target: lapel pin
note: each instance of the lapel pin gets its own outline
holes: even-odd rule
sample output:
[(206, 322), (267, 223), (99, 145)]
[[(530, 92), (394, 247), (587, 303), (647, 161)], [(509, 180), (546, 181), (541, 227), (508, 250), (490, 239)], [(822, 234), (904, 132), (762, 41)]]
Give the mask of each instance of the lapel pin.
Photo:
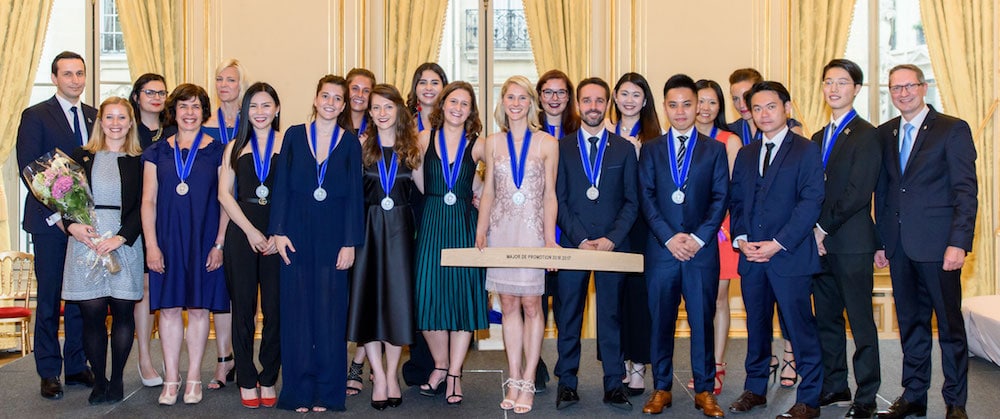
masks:
[(851, 131), (851, 130), (852, 129), (849, 128), (845, 129), (844, 133), (848, 135), (850, 135)]
[(897, 129), (893, 129), (893, 136), (898, 136), (898, 131)]

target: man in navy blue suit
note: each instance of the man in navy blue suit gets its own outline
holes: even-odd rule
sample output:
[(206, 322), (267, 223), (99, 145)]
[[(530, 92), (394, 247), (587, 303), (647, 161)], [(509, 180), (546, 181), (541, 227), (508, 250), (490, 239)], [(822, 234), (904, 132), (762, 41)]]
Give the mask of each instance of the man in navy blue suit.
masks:
[(820, 271), (818, 248), (813, 233), (824, 199), (824, 178), (819, 146), (790, 131), (786, 123), (791, 97), (783, 84), (765, 80), (754, 85), (745, 95), (755, 122), (763, 136), (740, 150), (735, 161), (730, 194), (731, 229), (735, 237), (734, 244), (741, 252), (739, 264), (744, 302), (747, 314), (748, 348), (745, 364), (747, 375), (743, 394), (730, 406), (730, 412), (741, 413), (765, 405), (771, 347), (773, 309), (775, 301), (785, 321), (802, 381), (797, 390), (796, 404), (778, 418), (812, 418), (820, 416), (819, 399), (822, 383), (821, 352), (810, 298), (812, 275)]
[[(583, 123), (580, 130), (561, 139), (556, 190), (559, 207), (557, 222), (561, 230), (560, 244), (564, 247), (604, 251), (628, 251), (627, 236), (639, 212), (636, 191), (637, 162), (633, 146), (624, 139), (606, 130), (603, 121), (611, 91), (607, 83), (598, 78), (587, 78), (577, 86), (577, 99)], [(580, 336), (591, 271), (561, 270), (558, 274), (555, 320), (559, 331), (557, 344), (559, 357), (553, 372), (559, 379), (556, 407), (561, 409), (580, 401), (576, 390), (580, 358)], [(604, 403), (614, 407), (628, 410), (632, 408), (622, 382), (624, 360), (620, 340), (621, 320), (619, 307), (625, 274), (617, 272), (594, 272), (597, 307), (597, 344), (603, 360)]]
[(691, 359), (695, 389), (695, 407), (709, 417), (724, 417), (724, 412), (713, 395), (715, 372), (713, 320), (715, 315), (720, 266), (717, 235), (727, 209), (729, 188), (728, 161), (724, 145), (699, 133), (694, 127), (697, 104), (696, 82), (686, 75), (680, 74), (671, 77), (664, 86), (664, 109), (671, 126), (668, 132), (643, 146), (639, 164), (640, 204), (649, 229), (645, 258), (649, 308), (652, 320), (651, 351), (654, 391), (642, 410), (648, 414), (658, 414), (672, 404), (674, 334), (680, 299), (684, 297), (691, 333)]
[(928, 83), (919, 67), (904, 63), (889, 71), (889, 88), (893, 104), (902, 114), (878, 127), (883, 149), (882, 171), (875, 192), (875, 217), (884, 248), (875, 252), (875, 263), (881, 267), (889, 266), (903, 354), (902, 384), (905, 390), (887, 410), (878, 414), (883, 418), (902, 418), (910, 415), (925, 416), (931, 377), (931, 314), (936, 314), (944, 377), (942, 394), (947, 407), (947, 418), (966, 418), (968, 360), (966, 331), (961, 308), (961, 271), (966, 255), (972, 248), (978, 203), (977, 197), (976, 152), (969, 126), (965, 121), (940, 113), (924, 103)]
[[(67, 303), (64, 310), (65, 342), (61, 352), (58, 337), (61, 294), (67, 238), (58, 214), (47, 208), (29, 193), (25, 199), (22, 229), (31, 234), (36, 261), (37, 297), (34, 334), (34, 351), (37, 371), (41, 379), (41, 395), (48, 399), (58, 399), (64, 396), (60, 376), (64, 367), (67, 385), (83, 384), (89, 387), (93, 385), (93, 375), (87, 366), (82, 347), (82, 321), (77, 304)], [(86, 87), (86, 70), (83, 58), (76, 53), (62, 52), (56, 56), (51, 65), (51, 79), (57, 90), (53, 97), (26, 109), (22, 114), (16, 141), (17, 160), (20, 170), (44, 154), (58, 148), (68, 154), (87, 142), (97, 114), (96, 109), (81, 102), (80, 97)]]

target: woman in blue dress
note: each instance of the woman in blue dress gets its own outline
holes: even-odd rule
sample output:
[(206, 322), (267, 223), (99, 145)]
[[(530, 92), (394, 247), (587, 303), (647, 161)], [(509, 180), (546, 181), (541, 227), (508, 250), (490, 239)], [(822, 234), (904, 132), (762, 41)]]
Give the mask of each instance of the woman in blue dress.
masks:
[[(179, 366), (181, 344), (186, 338), (189, 362), (184, 402), (188, 404), (199, 403), (202, 397), (200, 371), (208, 335), (210, 311), (229, 311), (229, 298), (222, 269), (222, 217), (217, 197), (218, 175), (223, 149), (221, 143), (201, 133), (200, 128), (209, 111), (209, 98), (204, 89), (193, 84), (182, 84), (173, 91), (166, 105), (178, 128), (178, 133), (164, 141), (158, 141), (143, 152), (144, 169), (141, 213), (147, 265), (150, 272), (150, 310), (160, 310), (160, 333), (165, 365), (165, 379), (159, 401), (163, 405), (174, 405), (180, 387)], [(185, 334), (182, 312), (187, 309), (188, 326)]]
[(355, 249), (364, 242), (361, 147), (355, 136), (337, 125), (337, 118), (346, 106), (347, 82), (341, 77), (327, 74), (317, 84), (312, 122), (293, 126), (286, 131), (281, 152), (275, 162), (275, 179), (269, 232), (282, 259), (279, 290), (282, 385), (277, 407), (301, 412), (345, 409), (347, 346), (345, 336), (348, 301), (348, 269), (353, 265)]

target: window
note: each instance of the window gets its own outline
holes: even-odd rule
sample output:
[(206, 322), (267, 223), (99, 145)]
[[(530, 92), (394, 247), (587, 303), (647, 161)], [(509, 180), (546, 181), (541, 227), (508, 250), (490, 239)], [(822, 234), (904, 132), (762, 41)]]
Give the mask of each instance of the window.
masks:
[[(845, 57), (858, 63), (865, 72), (865, 82), (855, 104), (858, 112), (876, 126), (899, 115), (898, 111), (892, 104), (888, 88), (888, 70), (899, 64), (913, 64), (921, 68), (928, 83), (926, 102), (940, 110), (940, 99), (923, 31), (918, 0), (857, 0), (855, 8)], [(872, 95), (872, 90), (878, 94)]]
[[(482, 0), (451, 0), (449, 4), (438, 63), (444, 68), (450, 80), (463, 80), (472, 84), (476, 91), (486, 134), (497, 131), (492, 116), (503, 82), (512, 75), (523, 75), (533, 82), (538, 78), (528, 33), (522, 0), (496, 0), (489, 3), (489, 10), (482, 9)], [(487, 91), (484, 96), (482, 80), (490, 80)], [(490, 34), (492, 39), (481, 40), (482, 34)], [(483, 41), (490, 42), (490, 48), (482, 49)], [(480, 27), (480, 22), (488, 23), (486, 28)]]
[(101, 14), (100, 20), (101, 24), (100, 33), (100, 49), (102, 54), (125, 54), (124, 41), (118, 16), (116, 3), (113, 1), (102, 1)]

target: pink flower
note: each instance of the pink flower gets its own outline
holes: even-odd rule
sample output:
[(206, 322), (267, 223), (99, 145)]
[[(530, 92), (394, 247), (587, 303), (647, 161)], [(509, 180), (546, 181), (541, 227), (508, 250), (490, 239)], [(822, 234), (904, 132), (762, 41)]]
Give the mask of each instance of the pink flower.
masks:
[(70, 191), (73, 185), (73, 179), (69, 176), (62, 175), (58, 177), (53, 184), (52, 189), (52, 194), (53, 198), (58, 199), (62, 199), (66, 193)]

